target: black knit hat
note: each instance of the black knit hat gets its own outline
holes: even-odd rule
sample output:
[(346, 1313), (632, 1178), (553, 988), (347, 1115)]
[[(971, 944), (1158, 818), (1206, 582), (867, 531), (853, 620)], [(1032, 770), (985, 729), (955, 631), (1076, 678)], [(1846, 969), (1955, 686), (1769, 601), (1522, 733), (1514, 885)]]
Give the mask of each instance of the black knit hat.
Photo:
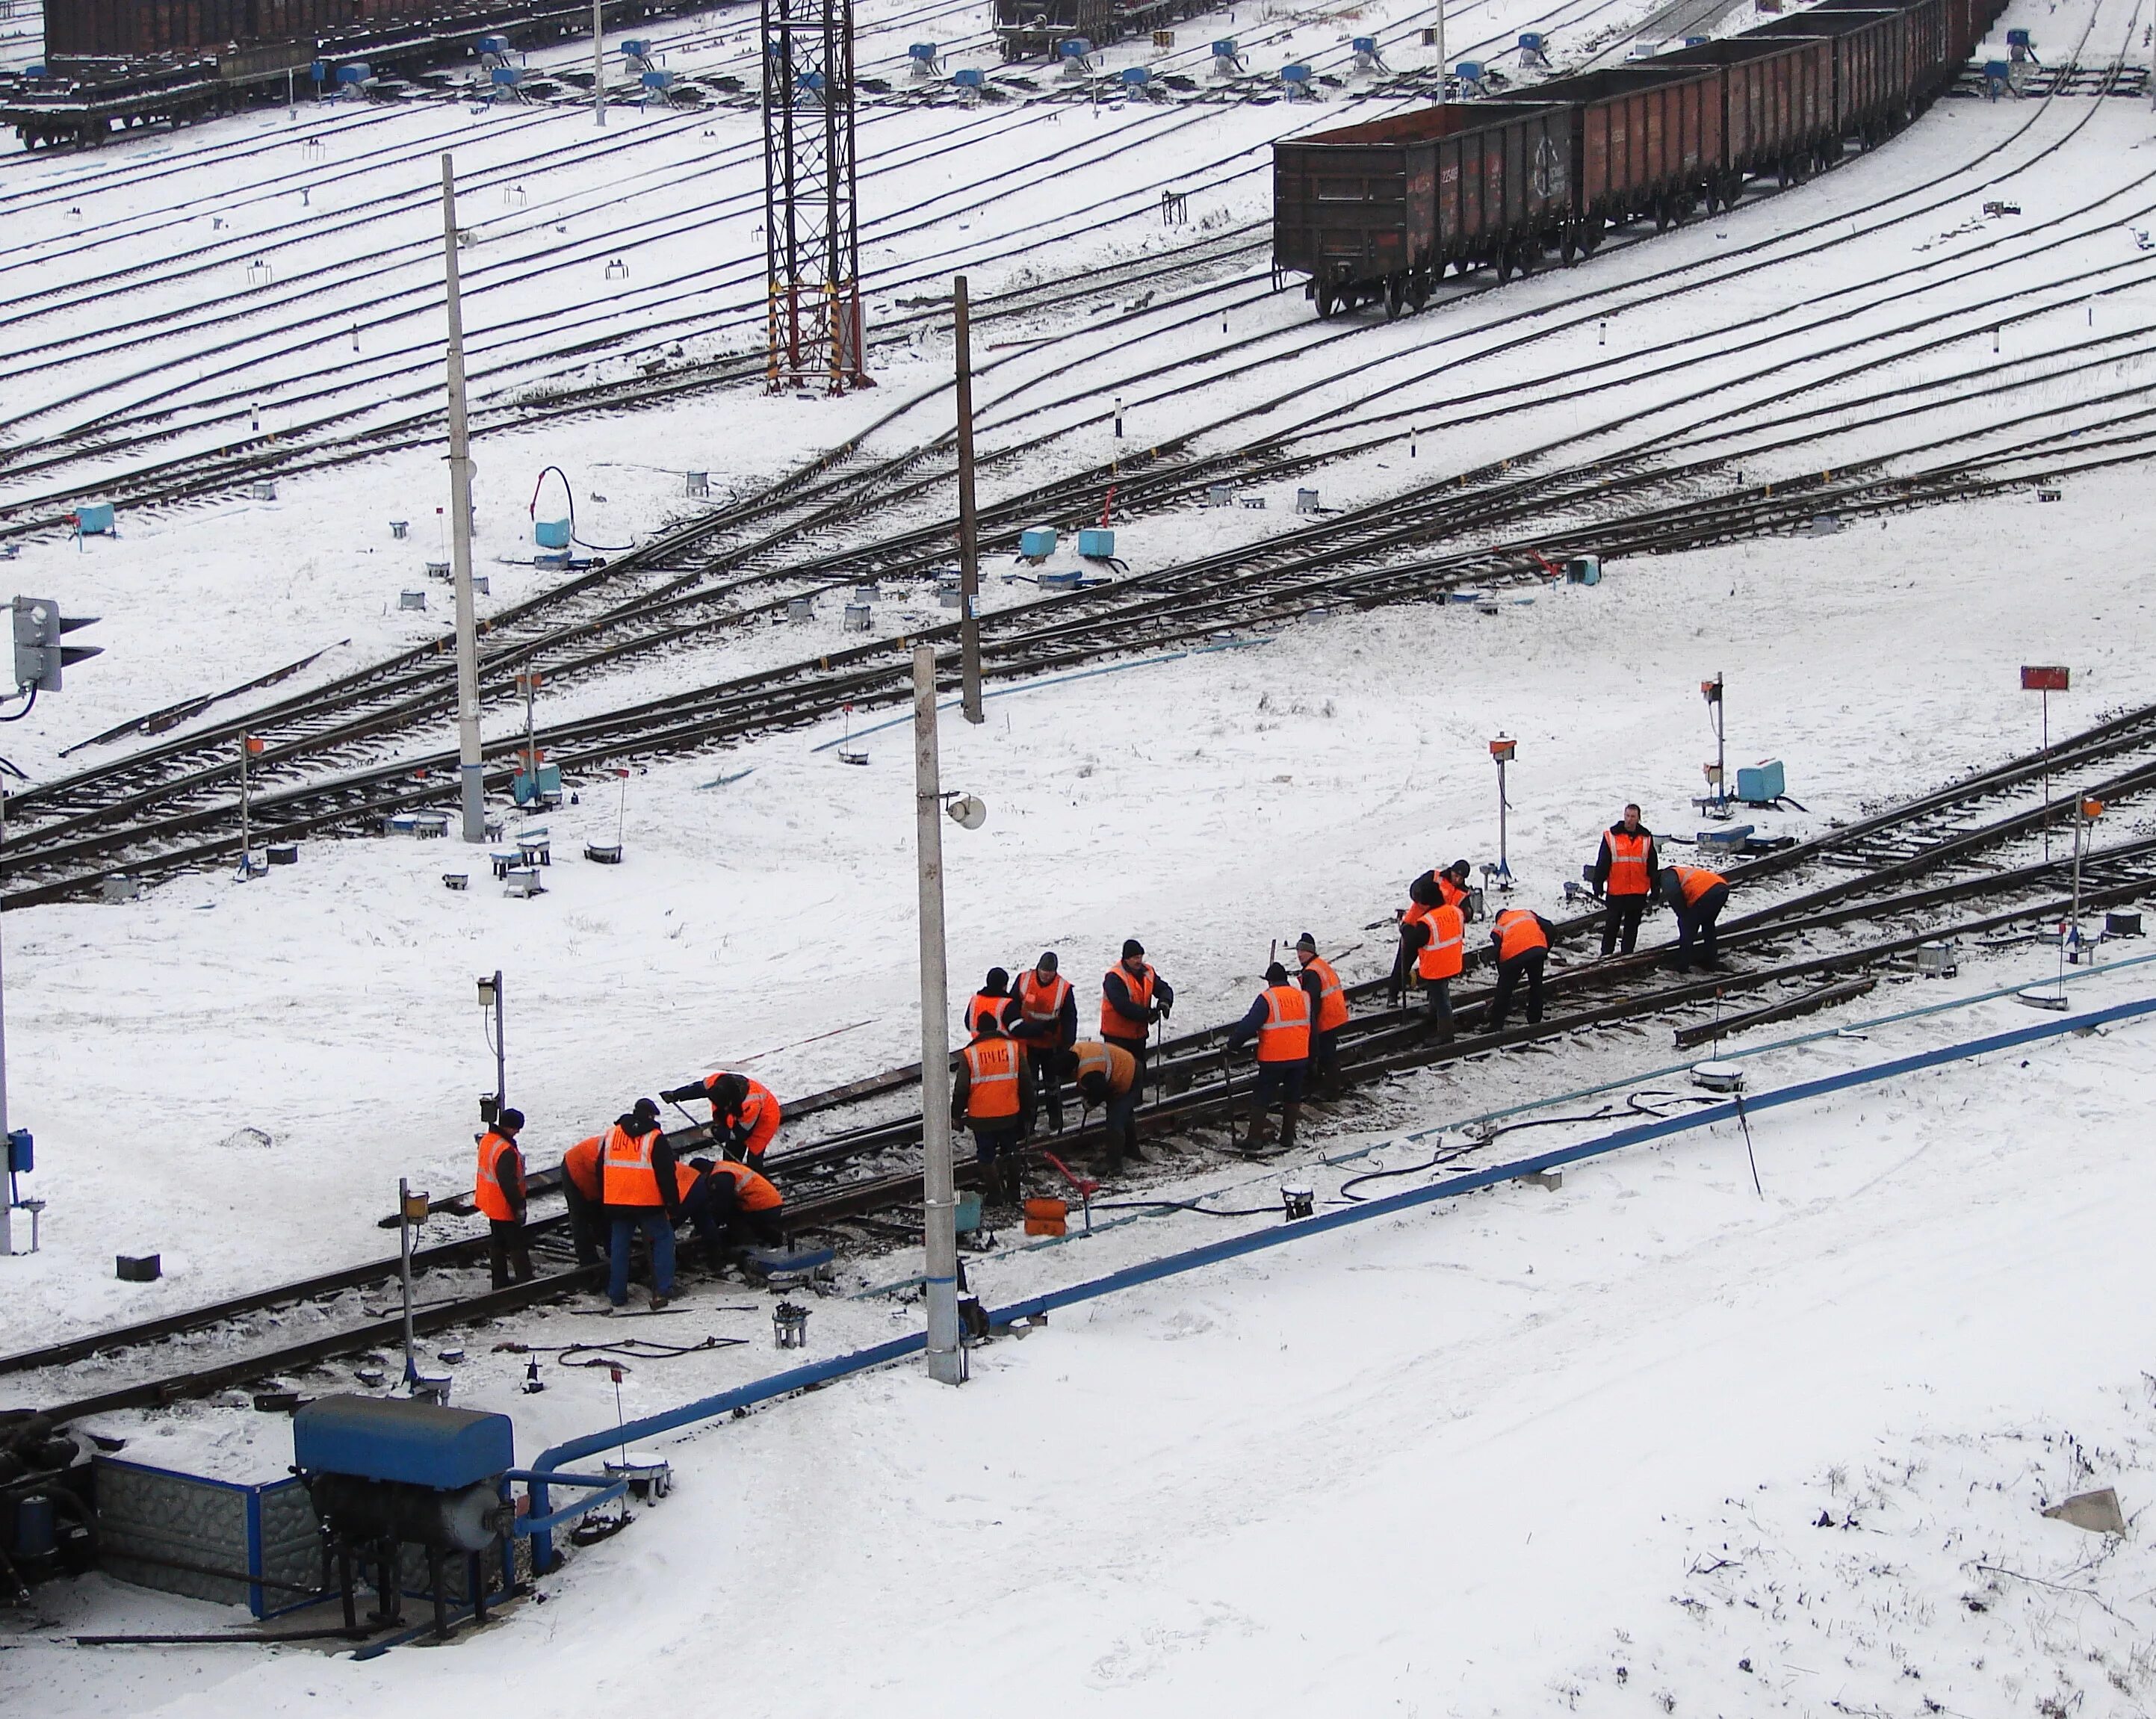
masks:
[(1122, 958), (1127, 959), (1136, 957), (1142, 958), (1145, 952), (1142, 945), (1136, 938), (1129, 938), (1122, 944)]
[(990, 996), (1004, 996), (1009, 993), (1009, 976), (1006, 969), (996, 966), (988, 970), (983, 987), (984, 993)]
[(647, 1096), (639, 1099), (633, 1106), (631, 1115), (639, 1121), (656, 1122), (660, 1115), (659, 1108), (655, 1101)]
[(1287, 983), (1288, 976), (1283, 964), (1274, 961), (1265, 970), (1265, 978), (1270, 984), (1278, 985)]
[(1306, 931), (1299, 936), (1295, 947), (1298, 951), (1306, 951), (1314, 954), (1317, 947), (1312, 934)]
[(514, 1108), (506, 1108), (499, 1112), (495, 1125), (497, 1131), (512, 1134), (525, 1126), (526, 1119), (522, 1112)]

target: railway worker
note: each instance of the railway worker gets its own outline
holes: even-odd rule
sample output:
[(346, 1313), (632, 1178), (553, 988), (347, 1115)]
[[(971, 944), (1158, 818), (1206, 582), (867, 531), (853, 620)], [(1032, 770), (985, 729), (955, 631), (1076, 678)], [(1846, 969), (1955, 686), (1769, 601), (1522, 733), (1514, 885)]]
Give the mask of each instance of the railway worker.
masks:
[(952, 1126), (971, 1128), (985, 1191), (993, 1204), (1009, 1204), (1015, 1197), (1019, 1150), (1034, 1106), (1032, 1068), (1018, 1042), (1007, 1035), (993, 1015), (984, 1013), (976, 1018), (974, 1036), (958, 1054), (952, 1096)]
[(1435, 874), (1426, 874), (1410, 885), (1411, 907), (1400, 923), (1402, 970), (1411, 971), (1424, 992), (1427, 1026), (1443, 1042), (1450, 1040), (1455, 1032), (1449, 987), (1464, 969), (1466, 921), (1462, 907), (1443, 899)]
[(603, 1137), (594, 1135), (575, 1144), (565, 1154), (561, 1166), (562, 1184), (576, 1257), (580, 1266), (596, 1265), (606, 1249), (608, 1239), (604, 1224), (601, 1161)]
[(1120, 1173), (1124, 1162), (1127, 1142), (1138, 1097), (1137, 1060), (1125, 1048), (1097, 1041), (1075, 1041), (1062, 1055), (1061, 1067), (1070, 1072), (1082, 1105), (1104, 1106), (1104, 1164), (1108, 1173)]
[(1297, 940), (1295, 951), (1301, 971), (1300, 982), (1312, 998), (1314, 1013), (1314, 1034), (1310, 1079), (1318, 1086), (1330, 1092), (1337, 1079), (1337, 1048), (1339, 1034), (1349, 1015), (1342, 981), (1333, 967), (1317, 955), (1313, 934), (1305, 931)]
[(1244, 1149), (1254, 1151), (1271, 1142), (1274, 1134), (1264, 1112), (1276, 1097), (1281, 1103), (1281, 1149), (1293, 1147), (1312, 1046), (1314, 1000), (1301, 984), (1291, 981), (1284, 966), (1276, 961), (1265, 971), (1266, 987), (1228, 1034), (1227, 1047), (1231, 1051), (1255, 1038), (1257, 1071), (1252, 1097), (1249, 1136)]
[(531, 1280), (535, 1273), (524, 1229), (527, 1203), (525, 1165), (516, 1139), (526, 1121), (521, 1112), (511, 1107), (501, 1110), (491, 1128), (478, 1137), (475, 1205), (489, 1224), (488, 1249), (492, 1287), (500, 1289)]
[(962, 1024), (964, 1030), (970, 1035), (981, 1013), (992, 1013), (998, 1025), (1009, 1030), (1018, 1013), (1019, 1004), (1011, 993), (1009, 972), (999, 966), (988, 970), (981, 989), (968, 1000)]
[(1442, 870), (1434, 874), (1442, 904), (1459, 910), (1465, 917), (1470, 906), (1471, 867), (1468, 860), (1460, 859)]
[(1507, 909), (1496, 915), (1490, 936), (1497, 956), (1496, 984), (1491, 1006), (1489, 1031), (1502, 1031), (1513, 992), (1525, 978), (1527, 1019), (1530, 1024), (1539, 1024), (1543, 1013), (1543, 984), (1544, 970), (1555, 927), (1540, 916), (1525, 909)]
[[(1060, 976), (1058, 956), (1052, 951), (1043, 952), (1034, 967), (1021, 972), (1014, 989), (1015, 1013), (1005, 1022), (1007, 1030), (1022, 1044), (1033, 1072), (1037, 1099), (1045, 1102), (1050, 1127), (1059, 1133), (1064, 1126), (1062, 1077), (1065, 1055), (1076, 1042), (1076, 1007), (1074, 987)], [(1026, 1132), (1032, 1133), (1035, 1115), (1029, 1111)]]
[(1700, 945), (1702, 966), (1711, 968), (1717, 964), (1717, 923), (1730, 893), (1727, 880), (1717, 873), (1701, 868), (1671, 865), (1659, 871), (1658, 882), (1661, 897), (1676, 911), (1680, 931), (1673, 964), (1679, 972), (1690, 971), (1694, 941)]
[[(1148, 1035), (1152, 1024), (1172, 1014), (1173, 990), (1144, 959), (1144, 949), (1137, 938), (1124, 942), (1120, 959), (1103, 977), (1101, 1034), (1106, 1043), (1123, 1049), (1135, 1059), (1137, 1085), (1142, 1089), (1147, 1061)], [(1126, 1127), (1123, 1152), (1134, 1162), (1141, 1162), (1134, 1106)]]
[(611, 1224), (609, 1303), (618, 1311), (627, 1306), (632, 1237), (640, 1229), (649, 1239), (652, 1258), (651, 1308), (654, 1312), (669, 1304), (675, 1287), (675, 1226), (682, 1217), (675, 1157), (659, 1124), (657, 1105), (644, 1097), (609, 1128), (603, 1138), (601, 1157), (603, 1198)]
[(1660, 869), (1655, 837), (1640, 822), (1640, 807), (1628, 803), (1620, 820), (1604, 833), (1597, 858), (1588, 875), (1594, 895), (1607, 902), (1603, 932), (1602, 955), (1607, 958), (1620, 947), (1624, 954), (1634, 953), (1640, 918), (1655, 892), (1655, 878)]
[(731, 1251), (753, 1244), (780, 1249), (786, 1244), (781, 1219), (784, 1200), (775, 1185), (749, 1166), (731, 1160), (700, 1157), (688, 1162), (696, 1178), (682, 1193), (682, 1209), (704, 1243), (708, 1266), (715, 1274), (725, 1269)]
[(734, 1073), (720, 1072), (660, 1094), (666, 1101), (680, 1103), (699, 1098), (707, 1099), (711, 1109), (709, 1137), (723, 1152), (761, 1170), (767, 1149), (775, 1137), (783, 1120), (782, 1106), (771, 1090), (758, 1080)]

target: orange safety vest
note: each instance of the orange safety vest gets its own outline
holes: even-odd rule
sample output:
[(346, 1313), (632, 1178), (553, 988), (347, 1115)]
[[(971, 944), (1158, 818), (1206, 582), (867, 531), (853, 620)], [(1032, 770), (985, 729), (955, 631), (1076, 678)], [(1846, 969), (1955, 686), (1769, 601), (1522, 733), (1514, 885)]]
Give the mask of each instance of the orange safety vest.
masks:
[(727, 1159), (715, 1162), (711, 1173), (728, 1175), (736, 1183), (741, 1208), (752, 1212), (778, 1210), (783, 1204), (783, 1197), (772, 1182), (749, 1167)]
[(1727, 880), (1720, 875), (1703, 869), (1676, 867), (1681, 893), (1686, 906), (1696, 906), (1702, 895), (1715, 886), (1727, 884)]
[(1122, 1017), (1107, 1003), (1105, 988), (1107, 978), (1121, 977), (1133, 1007), (1142, 1013), (1150, 1011), (1156, 975), (1150, 964), (1142, 964), (1142, 974), (1134, 978), (1119, 962), (1104, 978), (1104, 990), (1101, 1011), (1101, 1032), (1105, 1037), (1126, 1039), (1146, 1037), (1147, 1024), (1142, 1021), (1134, 1024)]
[(602, 1142), (600, 1137), (594, 1136), (578, 1142), (564, 1155), (562, 1167), (564, 1175), (586, 1198), (594, 1201), (600, 1200), (603, 1186), (599, 1161)]
[(1257, 1059), (1260, 1063), (1289, 1063), (1306, 1060), (1311, 1049), (1311, 997), (1298, 984), (1270, 985), (1263, 994), (1268, 1017), (1258, 1031)]
[(1437, 872), (1434, 874), (1440, 898), (1440, 904), (1445, 906), (1464, 909), (1468, 897), (1468, 890), (1456, 883), (1443, 872)]
[(1645, 895), (1650, 892), (1651, 884), (1647, 860), (1652, 838), (1645, 829), (1635, 836), (1614, 829), (1605, 835), (1612, 854), (1605, 883), (1606, 894), (1612, 896)]
[(502, 1222), (513, 1221), (517, 1215), (497, 1171), (502, 1152), (513, 1149), (514, 1143), (509, 1137), (491, 1131), (480, 1137), (475, 1200), (480, 1212), (490, 1220)]
[(653, 1160), (653, 1146), (661, 1136), (656, 1128), (641, 1135), (631, 1136), (618, 1123), (610, 1127), (604, 1138), (602, 1183), (603, 1203), (609, 1207), (635, 1208), (660, 1208), (666, 1204), (660, 1191)]
[(1345, 1024), (1349, 1015), (1341, 981), (1335, 969), (1322, 958), (1313, 957), (1303, 971), (1319, 976), (1321, 986), (1317, 1005), (1317, 1029), (1321, 1032), (1331, 1031)]
[(1498, 940), (1498, 952), (1501, 962), (1536, 950), (1548, 948), (1548, 940), (1534, 915), (1525, 910), (1510, 909), (1498, 914), (1492, 926)]
[(1019, 978), (1017, 995), (1024, 1021), (1036, 1027), (1051, 1025), (1057, 1021), (1072, 988), (1059, 973), (1045, 986), (1037, 983), (1034, 971), (1029, 969)]
[(1078, 1059), (1074, 1081), (1092, 1074), (1104, 1074), (1110, 1095), (1119, 1096), (1129, 1092), (1136, 1078), (1137, 1060), (1122, 1047), (1087, 1041), (1075, 1044), (1073, 1049)]
[(978, 1039), (966, 1046), (962, 1052), (969, 1070), (970, 1080), (967, 1113), (969, 1120), (999, 1121), (1017, 1116), (1020, 1108), (1019, 1077), (1021, 1051), (1014, 1041), (1001, 1035)]
[(1435, 981), (1460, 976), (1464, 966), (1465, 918), (1459, 906), (1449, 904), (1421, 910), (1416, 918), (1428, 928), (1428, 938), (1417, 956), (1417, 978), (1424, 981)]
[(1013, 999), (1007, 995), (1000, 997), (978, 991), (968, 1001), (963, 1025), (968, 1033), (972, 1033), (981, 1013), (986, 1011), (1001, 1025), (1006, 1024), (1006, 1013)]

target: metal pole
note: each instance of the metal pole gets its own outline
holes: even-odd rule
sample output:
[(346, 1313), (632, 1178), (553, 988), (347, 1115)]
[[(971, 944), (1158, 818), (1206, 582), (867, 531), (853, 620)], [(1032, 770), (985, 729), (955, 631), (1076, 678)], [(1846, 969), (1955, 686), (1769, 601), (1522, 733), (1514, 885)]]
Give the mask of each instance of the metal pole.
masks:
[(2049, 789), (2048, 728), (2048, 689), (2040, 693), (2042, 716), (2041, 754), (2044, 761), (2041, 783), (2043, 803), (2043, 857), (2047, 863), (2051, 855), (2051, 797)]
[(249, 870), (251, 853), (249, 750), (247, 737), (244, 735), (240, 737), (240, 808), (242, 814), (242, 844), (240, 859), (240, 870), (244, 877)]
[(947, 1008), (940, 824), (942, 808), (937, 720), (935, 655), (932, 645), (916, 645), (913, 657), (921, 1023), (921, 1098), (924, 1142), (924, 1229), (927, 1303), (927, 1350), (932, 1378), (951, 1385), (963, 1382), (957, 1306), (956, 1202), (951, 1131), (949, 1049), (945, 1024)]
[(977, 604), (978, 585), (978, 537), (975, 499), (968, 299), (966, 276), (954, 276), (954, 310), (960, 567), (962, 603), (960, 629), (962, 663), (962, 709), (966, 721), (977, 725), (983, 722)]
[(1496, 762), (1499, 783), (1500, 803), (1500, 875), (1509, 878), (1507, 839), (1507, 815), (1508, 801), (1506, 791), (1506, 761), (1501, 757)]
[(1447, 74), (1444, 8), (1443, 0), (1438, 0), (1435, 10), (1435, 34), (1440, 81), (1440, 102), (1447, 100)]
[(495, 1037), (497, 1062), (496, 1116), (506, 1106), (506, 1059), (505, 1008), (502, 972), (497, 968), (494, 975), (495, 1019)]
[(451, 155), (441, 157), (445, 254), (449, 453), (458, 680), (458, 729), (464, 839), (474, 844), (485, 842), (484, 788), (478, 687), (476, 631), (471, 565), (471, 483), (458, 262), (454, 180)]
[(399, 1219), (403, 1326), (406, 1367), (404, 1371), (407, 1385), (416, 1380), (415, 1337), (413, 1324), (408, 1179), (399, 1178)]
[(604, 57), (603, 9), (603, 0), (593, 0), (593, 101), (596, 126), (603, 129), (606, 124), (604, 79), (603, 75)]

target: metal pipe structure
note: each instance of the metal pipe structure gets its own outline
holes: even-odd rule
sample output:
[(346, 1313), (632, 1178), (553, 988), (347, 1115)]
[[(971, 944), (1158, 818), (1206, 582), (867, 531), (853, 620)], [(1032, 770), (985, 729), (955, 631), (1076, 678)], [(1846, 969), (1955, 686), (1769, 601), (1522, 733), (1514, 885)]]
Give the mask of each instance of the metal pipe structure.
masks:
[(940, 820), (942, 808), (936, 707), (936, 668), (934, 647), (922, 644), (913, 653), (921, 1024), (921, 1084), (925, 1262), (929, 1371), (937, 1381), (955, 1385), (963, 1378), (957, 1307), (956, 1190), (952, 1159), (946, 962)]
[(974, 454), (968, 283), (965, 275), (957, 275), (953, 283), (958, 502), (958, 536), (961, 581), (962, 711), (967, 722), (983, 724), (979, 626), (978, 615), (978, 550), (974, 481)]
[(464, 840), (475, 844), (485, 842), (484, 769), (480, 726), (475, 614), (472, 581), (471, 520), (471, 480), (461, 316), (454, 169), (450, 154), (441, 157), (445, 255), (448, 414), (449, 446), (451, 531), (457, 659), (459, 751)]
[(603, 0), (593, 0), (593, 64), (594, 82), (593, 101), (596, 126), (603, 128), (606, 122), (605, 109), (606, 104), (603, 70), (604, 55), (603, 11)]

